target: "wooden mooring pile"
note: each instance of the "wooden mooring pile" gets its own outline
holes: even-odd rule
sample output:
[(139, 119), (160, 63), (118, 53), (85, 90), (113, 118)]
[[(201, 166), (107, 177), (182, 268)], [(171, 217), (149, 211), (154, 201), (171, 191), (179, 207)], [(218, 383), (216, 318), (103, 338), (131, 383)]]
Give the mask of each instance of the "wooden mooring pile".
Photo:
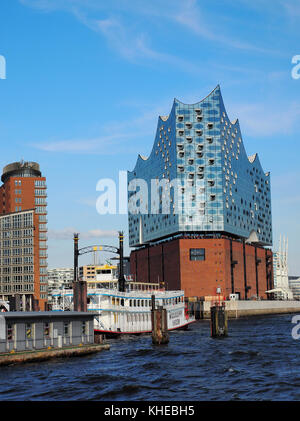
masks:
[(169, 343), (169, 338), (167, 320), (167, 313), (166, 309), (161, 306), (155, 307), (155, 297), (156, 296), (152, 295), (152, 307), (151, 311), (152, 329), (152, 340), (153, 344), (160, 345)]

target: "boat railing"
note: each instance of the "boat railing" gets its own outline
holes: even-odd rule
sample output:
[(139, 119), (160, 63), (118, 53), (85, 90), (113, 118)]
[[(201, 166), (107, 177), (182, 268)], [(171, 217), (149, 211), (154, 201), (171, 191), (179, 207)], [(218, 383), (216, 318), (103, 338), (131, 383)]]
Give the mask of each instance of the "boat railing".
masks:
[[(151, 300), (150, 302), (149, 300), (148, 305), (139, 305), (141, 306), (135, 305), (136, 306), (132, 305), (131, 306), (127, 304), (125, 305), (109, 303), (105, 303), (105, 305), (101, 304), (101, 309), (105, 311), (122, 311), (138, 313), (140, 312), (151, 311)], [(179, 303), (173, 304), (168, 304), (162, 306), (168, 310), (174, 310), (183, 308), (184, 303), (180, 302)], [(90, 303), (89, 309), (97, 308), (100, 306), (96, 303), (92, 303), (91, 305)]]

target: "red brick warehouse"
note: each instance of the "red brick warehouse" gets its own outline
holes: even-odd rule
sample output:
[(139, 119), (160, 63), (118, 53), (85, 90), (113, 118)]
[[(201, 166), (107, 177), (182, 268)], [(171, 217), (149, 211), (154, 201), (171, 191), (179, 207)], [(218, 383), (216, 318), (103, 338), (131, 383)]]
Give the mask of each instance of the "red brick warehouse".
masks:
[(216, 296), (216, 287), (221, 287), (222, 294), (228, 298), (231, 293), (239, 294), (240, 299), (248, 299), (256, 295), (267, 300), (266, 291), (273, 288), (273, 276), (272, 251), (259, 246), (253, 246), (237, 239), (223, 238), (206, 238), (192, 239), (182, 238), (171, 240), (133, 251), (131, 255), (131, 271), (138, 282), (143, 282), (146, 278), (150, 282), (164, 282), (166, 289), (171, 290), (183, 289), (188, 297), (196, 296), (200, 297), (207, 296)]

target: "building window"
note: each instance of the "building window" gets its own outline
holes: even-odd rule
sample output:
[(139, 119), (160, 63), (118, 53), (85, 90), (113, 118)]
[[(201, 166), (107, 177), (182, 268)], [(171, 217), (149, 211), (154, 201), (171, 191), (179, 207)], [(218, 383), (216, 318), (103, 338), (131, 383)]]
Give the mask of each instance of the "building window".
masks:
[(64, 336), (68, 336), (69, 334), (69, 322), (64, 322), (63, 326), (63, 330)]
[(191, 261), (200, 260), (205, 260), (205, 249), (203, 248), (194, 248), (190, 249), (190, 259)]
[(7, 340), (12, 341), (14, 338), (14, 328), (13, 324), (9, 323), (8, 323), (6, 327), (7, 336)]
[(87, 335), (88, 333), (88, 322), (84, 321), (82, 323), (82, 335)]
[(51, 323), (47, 322), (45, 323), (44, 324), (44, 337), (46, 338), (50, 338), (50, 324)]
[(26, 323), (26, 337), (27, 339), (31, 339), (32, 337), (32, 324), (30, 323)]

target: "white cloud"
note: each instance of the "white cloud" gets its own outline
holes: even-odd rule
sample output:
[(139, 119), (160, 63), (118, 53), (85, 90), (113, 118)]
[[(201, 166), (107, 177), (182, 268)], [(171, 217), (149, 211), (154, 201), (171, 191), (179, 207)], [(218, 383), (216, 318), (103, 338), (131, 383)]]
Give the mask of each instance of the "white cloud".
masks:
[(287, 14), (292, 18), (299, 17), (300, 15), (300, 5), (299, 0), (283, 0), (285, 1), (280, 1), (280, 3), (284, 9), (285, 9)]
[(227, 104), (226, 109), (227, 107), (228, 114), (232, 121), (238, 118), (239, 120), (242, 132), (248, 135), (255, 136), (263, 136), (268, 137), (279, 134), (291, 134), (299, 124), (300, 112), (300, 105), (296, 103), (287, 104), (285, 105), (281, 103), (277, 104), (267, 103), (260, 102), (262, 103), (249, 103), (245, 104), (241, 103)]
[(103, 155), (112, 155), (118, 153), (122, 151), (122, 140), (133, 137), (135, 136), (128, 133), (120, 133), (109, 136), (105, 136), (94, 139), (69, 140), (53, 141), (44, 142), (36, 143), (32, 143), (31, 146), (37, 149), (48, 152), (58, 152), (81, 153), (97, 153)]
[(76, 202), (87, 206), (96, 208), (96, 203), (97, 199), (95, 198), (83, 198), (79, 200)]
[[(110, 132), (111, 134), (106, 136), (90, 139), (75, 139), (56, 141), (49, 140), (30, 144), (34, 148), (48, 152), (55, 152), (78, 153), (110, 155), (124, 153), (138, 153), (139, 151), (135, 141), (137, 139), (142, 139), (148, 135), (155, 136), (156, 125), (158, 117), (165, 110), (170, 110), (172, 105), (169, 101), (161, 101), (161, 105), (139, 103), (135, 105), (139, 111), (142, 110), (139, 114), (134, 115), (134, 117), (123, 121), (109, 121), (102, 126), (102, 132), (106, 133)], [(130, 145), (124, 140), (131, 140)], [(124, 106), (124, 102), (120, 102), (120, 106)]]
[(71, 227), (69, 227), (59, 230), (55, 230), (49, 229), (48, 232), (49, 239), (60, 240), (69, 240), (73, 239), (74, 233), (79, 233), (79, 238), (82, 239), (91, 239), (95, 238), (99, 239), (104, 238), (117, 238), (118, 236), (118, 232), (113, 230), (98, 230), (100, 229), (91, 230), (84, 232), (80, 232), (76, 229)]
[[(247, 42), (240, 41), (235, 36), (229, 37), (224, 34), (224, 26), (221, 30), (217, 22), (212, 25), (212, 19), (207, 16), (204, 17), (196, 0), (187, 0), (183, 2), (175, 0), (171, 1), (166, 0), (163, 8), (160, 2), (154, 1), (143, 4), (134, 0), (124, 2), (119, 0), (109, 4), (93, 0), (20, 0), (22, 4), (48, 12), (55, 10), (65, 10), (72, 14), (83, 24), (92, 30), (101, 34), (107, 41), (111, 48), (127, 60), (139, 64), (149, 64), (149, 62), (159, 62), (171, 65), (187, 73), (200, 73), (202, 67), (196, 63), (176, 55), (160, 51), (152, 47), (146, 31), (151, 23), (154, 32), (157, 24), (167, 20), (187, 28), (201, 38), (230, 48), (269, 54), (271, 51)], [(122, 12), (129, 12), (133, 14), (130, 20), (120, 17)], [(142, 24), (142, 18), (147, 19), (147, 25)], [(106, 14), (105, 18), (97, 18), (101, 14)]]
[(224, 34), (224, 26), (221, 31), (217, 23), (215, 27), (209, 23), (207, 23), (209, 19), (203, 17), (200, 9), (196, 0), (186, 0), (181, 8), (176, 13), (170, 14), (170, 18), (197, 34), (198, 36), (213, 42), (219, 43), (231, 48), (264, 53), (273, 53), (273, 51), (266, 49), (245, 41), (240, 41), (235, 37), (229, 37)]
[(124, 24), (121, 20), (114, 17), (101, 20), (92, 20), (78, 14), (79, 19), (85, 24), (95, 31), (100, 33), (104, 36), (111, 47), (126, 60), (139, 64), (147, 62), (147, 61), (160, 62), (172, 65), (188, 73), (195, 73), (199, 74), (200, 69), (198, 65), (190, 61), (171, 54), (161, 52), (154, 49), (150, 46), (150, 42), (146, 33), (133, 31), (128, 27), (128, 23)]
[[(88, 27), (92, 30), (101, 34), (115, 51), (127, 60), (139, 64), (143, 64), (148, 61), (161, 62), (173, 65), (182, 70), (188, 73), (199, 73), (199, 67), (192, 62), (171, 54), (161, 52), (151, 48), (149, 40), (144, 32), (140, 32), (135, 29), (135, 25), (129, 25), (128, 22), (124, 23), (120, 18), (110, 17), (103, 19), (91, 18), (89, 12), (97, 12), (105, 10), (106, 7), (94, 1), (88, 0), (84, 1), (80, 0), (68, 0), (64, 1), (56, 0), (51, 1), (47, 0), (20, 0), (22, 4), (42, 10), (45, 12), (50, 12), (54, 10), (65, 10), (73, 14), (80, 22)], [(119, 1), (117, 9), (123, 9), (122, 2)], [(115, 8), (112, 5), (110, 12)], [(136, 12), (141, 9), (132, 9)]]

